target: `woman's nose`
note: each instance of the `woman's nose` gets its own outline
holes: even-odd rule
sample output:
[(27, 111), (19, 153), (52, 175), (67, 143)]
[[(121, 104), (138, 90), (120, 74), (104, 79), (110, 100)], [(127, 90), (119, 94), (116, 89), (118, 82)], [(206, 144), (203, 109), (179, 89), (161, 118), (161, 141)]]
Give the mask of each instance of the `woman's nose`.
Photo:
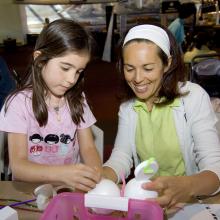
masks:
[(134, 77), (134, 81), (137, 83), (139, 83), (143, 80), (143, 76), (141, 72), (142, 71), (137, 70), (135, 73)]

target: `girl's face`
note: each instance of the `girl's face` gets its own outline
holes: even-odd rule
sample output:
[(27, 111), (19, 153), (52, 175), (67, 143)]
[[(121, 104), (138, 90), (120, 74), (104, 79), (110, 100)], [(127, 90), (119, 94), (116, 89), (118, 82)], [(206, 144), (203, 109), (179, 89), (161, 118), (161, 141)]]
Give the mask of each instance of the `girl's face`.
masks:
[(49, 90), (49, 94), (56, 97), (61, 97), (71, 88), (75, 85), (80, 75), (84, 70), (86, 66), (89, 61), (90, 57), (88, 53), (77, 53), (69, 52), (63, 56), (54, 58), (48, 61), (48, 63), (43, 67), (42, 72), (42, 76)]
[(164, 72), (169, 69), (163, 65), (162, 61), (158, 55), (158, 47), (154, 43), (144, 42), (139, 42), (135, 41), (130, 43), (124, 47), (123, 51), (124, 67), (123, 65), (125, 79), (130, 87), (138, 98), (144, 100), (148, 107), (151, 108), (159, 90), (161, 82)]

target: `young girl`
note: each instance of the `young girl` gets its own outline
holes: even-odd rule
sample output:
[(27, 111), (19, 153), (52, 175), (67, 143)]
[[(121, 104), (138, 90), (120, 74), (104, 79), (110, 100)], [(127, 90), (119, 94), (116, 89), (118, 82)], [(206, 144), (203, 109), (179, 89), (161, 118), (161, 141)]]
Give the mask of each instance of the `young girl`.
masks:
[[(90, 128), (96, 121), (88, 106), (84, 95), (82, 91), (84, 71), (91, 57), (93, 41), (91, 36), (78, 24), (71, 20), (61, 19), (53, 22), (44, 28), (38, 38), (33, 55), (30, 71), (26, 74), (17, 90), (9, 96), (1, 112), (0, 119), (0, 130), (4, 131), (8, 133), (9, 158), (14, 179), (30, 182), (56, 182), (69, 185), (83, 191), (87, 191), (94, 187), (100, 181), (101, 165), (101, 161), (95, 146)], [(85, 164), (79, 163), (80, 157)]]

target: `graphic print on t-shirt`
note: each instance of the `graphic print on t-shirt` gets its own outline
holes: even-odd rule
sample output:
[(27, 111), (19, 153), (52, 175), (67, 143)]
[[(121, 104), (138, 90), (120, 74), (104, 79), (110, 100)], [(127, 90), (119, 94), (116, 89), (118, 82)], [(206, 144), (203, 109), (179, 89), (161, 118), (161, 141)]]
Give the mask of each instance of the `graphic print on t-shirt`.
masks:
[(35, 156), (39, 156), (43, 150), (43, 147), (41, 145), (37, 145), (42, 141), (43, 141), (43, 137), (38, 134), (34, 134), (30, 136), (29, 139), (32, 143), (37, 144), (32, 146), (31, 146), (30, 150), (30, 154), (33, 154)]
[(34, 145), (31, 144), (30, 149), (30, 154), (33, 156), (40, 156), (42, 152), (47, 153), (49, 153), (52, 157), (53, 153), (55, 157), (58, 155), (63, 156), (67, 155), (70, 148), (75, 145), (75, 138), (76, 134), (75, 132), (73, 139), (69, 134), (65, 134), (63, 133), (59, 136), (55, 134), (48, 134), (44, 137), (43, 137), (39, 134), (35, 133), (29, 137), (29, 139)]
[[(60, 155), (64, 155), (67, 154), (68, 150), (68, 144), (72, 141), (76, 139), (73, 139), (75, 138), (71, 139), (70, 135), (61, 134), (60, 137), (60, 142), (61, 142), (59, 151)], [(73, 144), (74, 146), (75, 142), (75, 140)]]
[(59, 136), (54, 134), (49, 134), (44, 138), (44, 142), (48, 145), (45, 145), (45, 152), (50, 153), (57, 153), (59, 149), (59, 147), (60, 146), (56, 145), (59, 141)]

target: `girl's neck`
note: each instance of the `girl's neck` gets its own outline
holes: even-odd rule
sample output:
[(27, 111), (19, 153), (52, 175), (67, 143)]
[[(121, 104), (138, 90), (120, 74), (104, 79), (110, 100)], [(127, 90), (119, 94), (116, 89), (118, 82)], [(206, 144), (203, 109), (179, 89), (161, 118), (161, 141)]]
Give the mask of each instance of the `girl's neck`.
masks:
[(57, 121), (59, 122), (61, 121), (61, 117), (60, 108), (64, 105), (65, 101), (65, 98), (63, 97), (57, 98), (59, 97), (49, 97), (47, 102), (48, 106), (52, 108), (56, 114)]
[(47, 104), (51, 107), (55, 109), (55, 108), (59, 108), (63, 106), (64, 105), (64, 101), (65, 101), (64, 97), (48, 97), (48, 101)]

